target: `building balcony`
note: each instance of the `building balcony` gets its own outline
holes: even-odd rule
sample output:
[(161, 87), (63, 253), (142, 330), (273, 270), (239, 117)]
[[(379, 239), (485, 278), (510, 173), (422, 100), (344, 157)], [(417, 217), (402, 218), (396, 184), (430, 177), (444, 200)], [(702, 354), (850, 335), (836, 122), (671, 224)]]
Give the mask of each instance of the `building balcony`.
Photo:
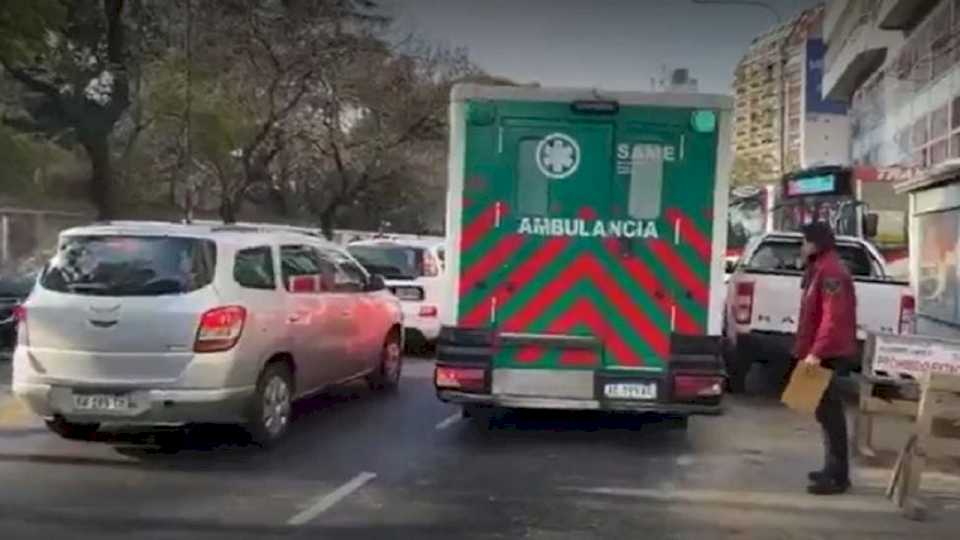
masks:
[(940, 0), (885, 0), (882, 4), (878, 17), (880, 28), (884, 30), (909, 30), (917, 26), (930, 11), (937, 5)]
[(826, 99), (849, 102), (854, 92), (871, 74), (882, 66), (886, 60), (888, 49), (895, 49), (901, 45), (903, 40), (901, 32), (881, 30), (877, 25), (881, 6), (880, 0), (855, 0), (851, 2), (832, 2), (830, 8), (844, 10), (840, 16), (834, 15), (836, 21), (828, 38), (826, 55), (824, 59), (823, 92)]

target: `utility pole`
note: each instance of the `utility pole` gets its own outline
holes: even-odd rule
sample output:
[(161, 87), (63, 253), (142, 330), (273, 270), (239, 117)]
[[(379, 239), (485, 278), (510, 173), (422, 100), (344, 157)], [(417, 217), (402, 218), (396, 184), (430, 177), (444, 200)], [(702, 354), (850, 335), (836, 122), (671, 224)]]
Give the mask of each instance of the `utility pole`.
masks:
[(186, 0), (186, 6), (185, 65), (185, 118), (184, 151), (186, 156), (182, 179), (184, 188), (184, 204), (185, 220), (188, 224), (194, 220), (194, 190), (191, 176), (192, 162), (192, 71), (192, 0)]

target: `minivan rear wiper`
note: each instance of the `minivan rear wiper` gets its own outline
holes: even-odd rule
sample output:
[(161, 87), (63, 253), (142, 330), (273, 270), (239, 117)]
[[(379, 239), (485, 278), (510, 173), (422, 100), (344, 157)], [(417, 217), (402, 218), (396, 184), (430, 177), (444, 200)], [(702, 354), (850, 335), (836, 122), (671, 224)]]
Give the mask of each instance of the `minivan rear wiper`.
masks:
[(107, 284), (101, 283), (74, 283), (66, 285), (70, 292), (105, 294), (109, 287)]

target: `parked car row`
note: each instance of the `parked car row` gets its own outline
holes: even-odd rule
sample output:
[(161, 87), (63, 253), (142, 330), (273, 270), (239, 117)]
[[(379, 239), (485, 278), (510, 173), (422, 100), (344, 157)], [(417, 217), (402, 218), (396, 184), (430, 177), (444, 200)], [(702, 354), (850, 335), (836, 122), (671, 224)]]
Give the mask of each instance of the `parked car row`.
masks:
[(382, 277), (368, 272), (345, 249), (309, 234), (260, 226), (116, 222), (76, 228), (62, 232), (58, 247), (20, 311), (17, 346), (13, 359), (13, 391), (58, 434), (70, 438), (86, 438), (104, 424), (155, 425), (194, 423), (230, 423), (244, 425), (258, 443), (269, 444), (281, 438), (289, 426), (293, 402), (333, 385), (360, 379), (381, 390), (397, 386), (402, 368), (403, 314), (400, 301), (389, 292)]

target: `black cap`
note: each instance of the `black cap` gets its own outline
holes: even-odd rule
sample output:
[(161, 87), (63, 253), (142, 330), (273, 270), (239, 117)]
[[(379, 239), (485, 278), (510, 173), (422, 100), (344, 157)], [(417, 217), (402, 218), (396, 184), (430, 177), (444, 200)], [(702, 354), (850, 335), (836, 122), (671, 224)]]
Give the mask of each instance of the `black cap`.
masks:
[(816, 245), (819, 251), (823, 251), (835, 248), (835, 236), (831, 227), (826, 222), (818, 221), (803, 226), (802, 231), (804, 238), (808, 241)]

